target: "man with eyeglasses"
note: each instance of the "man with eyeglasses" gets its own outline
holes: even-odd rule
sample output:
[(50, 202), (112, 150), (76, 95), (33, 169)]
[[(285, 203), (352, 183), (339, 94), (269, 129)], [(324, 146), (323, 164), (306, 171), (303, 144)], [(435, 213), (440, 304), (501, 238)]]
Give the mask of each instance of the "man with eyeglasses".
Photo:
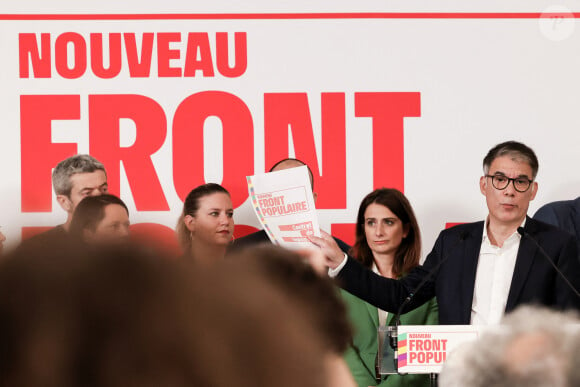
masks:
[[(486, 200), (489, 213), (485, 221), (460, 225), (441, 232), (424, 265), (416, 268), (400, 281), (378, 276), (364, 268), (353, 259), (343, 256), (327, 236), (312, 239), (325, 253), (330, 275), (338, 277), (340, 286), (362, 299), (390, 313), (396, 313), (403, 304), (404, 312), (414, 309), (436, 295), (439, 307), (439, 320), (441, 324), (497, 324), (505, 313), (522, 304), (539, 304), (558, 309), (580, 309), (580, 298), (574, 290), (580, 288), (580, 264), (574, 237), (555, 227), (527, 217), (529, 203), (536, 196), (538, 184), (534, 181), (538, 170), (538, 161), (532, 149), (519, 142), (509, 141), (497, 145), (489, 151), (483, 162), (484, 175), (480, 179), (480, 189)], [(563, 279), (552, 266), (553, 262), (567, 279)], [(543, 256), (542, 248), (548, 257)]]

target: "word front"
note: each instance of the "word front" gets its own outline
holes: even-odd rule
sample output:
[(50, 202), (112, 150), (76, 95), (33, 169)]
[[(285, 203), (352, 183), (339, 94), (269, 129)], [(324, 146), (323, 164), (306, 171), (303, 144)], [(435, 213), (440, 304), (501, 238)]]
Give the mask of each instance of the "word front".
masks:
[(431, 339), (429, 334), (424, 334), (425, 338), (421, 338), (422, 334), (409, 335), (414, 338), (408, 340), (409, 361), (408, 365), (417, 364), (433, 363), (440, 364), (445, 363), (447, 351), (447, 339)]

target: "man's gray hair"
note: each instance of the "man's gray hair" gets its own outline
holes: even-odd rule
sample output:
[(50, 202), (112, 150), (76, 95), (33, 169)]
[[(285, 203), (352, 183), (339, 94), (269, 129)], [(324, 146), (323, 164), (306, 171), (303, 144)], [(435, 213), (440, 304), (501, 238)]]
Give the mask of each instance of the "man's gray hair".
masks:
[(497, 145), (490, 150), (483, 160), (483, 170), (486, 175), (488, 174), (492, 163), (497, 157), (507, 156), (514, 160), (524, 161), (526, 163), (532, 168), (532, 179), (536, 178), (538, 172), (539, 164), (536, 154), (531, 148), (522, 143), (515, 141), (507, 141)]
[(91, 173), (101, 169), (106, 174), (105, 168), (103, 164), (93, 157), (87, 154), (80, 154), (68, 158), (58, 163), (54, 169), (52, 175), (52, 180), (53, 188), (56, 194), (70, 196), (72, 186), (71, 177), (76, 174), (83, 173)]
[(460, 347), (452, 352), (440, 375), (439, 382), (440, 387), (468, 386), (473, 387), (520, 387), (539, 386), (564, 387), (578, 385), (570, 383), (579, 376), (574, 363), (578, 360), (573, 357), (580, 339), (579, 317), (573, 312), (559, 312), (540, 307), (524, 306), (503, 318), (502, 324), (483, 333), (478, 340)]

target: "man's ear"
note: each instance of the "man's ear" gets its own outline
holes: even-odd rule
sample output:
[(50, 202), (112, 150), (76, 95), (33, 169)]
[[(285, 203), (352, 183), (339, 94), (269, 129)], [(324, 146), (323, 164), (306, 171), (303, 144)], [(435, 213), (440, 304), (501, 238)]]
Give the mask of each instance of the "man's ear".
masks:
[(487, 181), (487, 180), (486, 176), (482, 176), (480, 179), (479, 186), (480, 184), (480, 190), (483, 195), (486, 195)]
[(184, 222), (186, 227), (190, 232), (194, 232), (195, 230), (195, 224), (196, 220), (195, 217), (194, 217), (190, 215), (185, 215), (183, 219)]
[(534, 181), (531, 186), (531, 196), (530, 201), (534, 199), (537, 193), (538, 189), (538, 183)]
[(71, 200), (70, 199), (67, 195), (57, 195), (56, 197), (57, 201), (63, 210), (69, 213), (71, 213), (73, 209), (73, 205)]

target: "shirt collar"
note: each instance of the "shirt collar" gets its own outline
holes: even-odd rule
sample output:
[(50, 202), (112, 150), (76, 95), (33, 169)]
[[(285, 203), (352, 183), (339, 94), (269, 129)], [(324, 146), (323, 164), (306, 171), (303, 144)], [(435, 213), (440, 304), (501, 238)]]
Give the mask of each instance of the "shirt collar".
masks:
[[(489, 221), (489, 214), (485, 221), (483, 229), (482, 243), (491, 243), (488, 236), (487, 232), (487, 228)], [(511, 240), (515, 237), (519, 239), (521, 239), (521, 235), (516, 231), (506, 240)], [(520, 226), (521, 228), (525, 227), (527, 216), (525, 216)]]

